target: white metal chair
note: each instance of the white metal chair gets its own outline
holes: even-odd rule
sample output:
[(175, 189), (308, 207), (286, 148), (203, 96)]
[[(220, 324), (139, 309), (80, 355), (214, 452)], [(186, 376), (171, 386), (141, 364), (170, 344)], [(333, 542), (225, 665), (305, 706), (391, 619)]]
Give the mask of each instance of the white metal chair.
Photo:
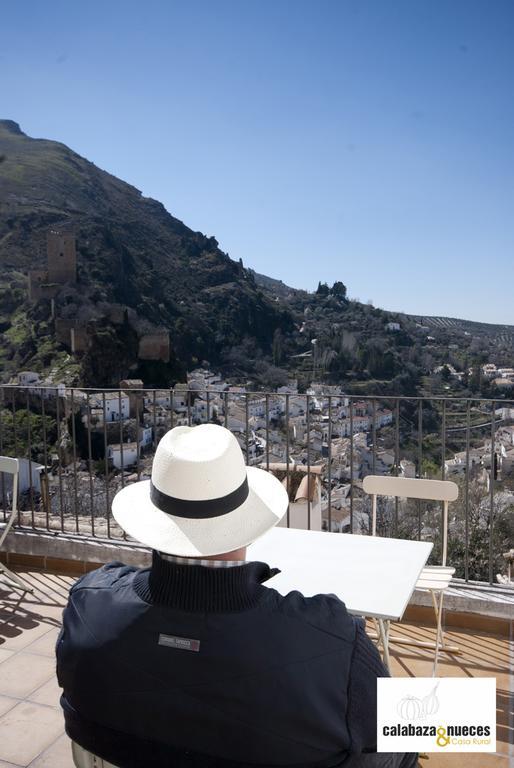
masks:
[(72, 755), (75, 767), (78, 768), (118, 768), (118, 767), (109, 762), (106, 761), (89, 752), (72, 740), (71, 747), (72, 745)]
[(444, 633), (442, 627), (442, 616), (444, 595), (456, 570), (447, 565), (448, 521), (448, 504), (458, 498), (458, 486), (450, 481), (371, 475), (364, 478), (363, 487), (365, 493), (372, 496), (371, 535), (376, 536), (377, 499), (379, 495), (401, 498), (423, 499), (443, 502), (442, 558), (441, 565), (425, 566), (416, 584), (416, 589), (431, 594), (436, 620), (436, 643), (400, 637), (389, 637), (390, 621), (378, 620), (378, 633), (383, 650), (385, 664), (389, 667), (389, 642), (435, 649), (432, 676), (436, 675), (438, 660), (440, 651), (454, 653), (459, 651), (458, 646), (444, 645)]
[[(19, 478), (19, 463), (17, 459), (9, 457), (0, 456), (0, 473), (4, 473), (12, 475), (12, 508), (11, 513), (3, 530), (0, 535), (0, 551), (17, 514)], [(8, 569), (6, 565), (0, 562), (0, 575), (2, 572), (7, 575), (3, 582), (12, 588), (20, 589), (26, 592), (34, 592), (33, 588), (28, 585), (14, 573)]]

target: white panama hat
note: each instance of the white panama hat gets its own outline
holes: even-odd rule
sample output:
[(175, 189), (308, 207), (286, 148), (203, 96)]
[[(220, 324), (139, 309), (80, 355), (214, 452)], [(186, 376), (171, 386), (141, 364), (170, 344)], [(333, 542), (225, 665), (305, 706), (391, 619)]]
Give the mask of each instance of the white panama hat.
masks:
[(280, 481), (267, 471), (246, 465), (239, 443), (230, 430), (216, 424), (206, 423), (194, 427), (178, 426), (166, 433), (158, 444), (153, 463), (151, 480), (134, 483), (120, 490), (113, 499), (112, 508), (114, 517), (125, 532), (147, 546), (165, 553), (188, 557), (198, 557), (226, 553), (250, 544), (277, 524), (287, 511), (288, 495)]

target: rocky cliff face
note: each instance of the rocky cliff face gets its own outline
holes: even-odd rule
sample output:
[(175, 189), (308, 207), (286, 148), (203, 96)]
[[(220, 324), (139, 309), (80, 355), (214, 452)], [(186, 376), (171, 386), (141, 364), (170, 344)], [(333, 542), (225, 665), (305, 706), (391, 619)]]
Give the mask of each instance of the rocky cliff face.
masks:
[[(220, 364), (231, 348), (250, 338), (264, 356), (270, 352), (275, 329), (292, 329), (292, 319), (287, 311), (278, 307), (257, 285), (252, 274), (221, 251), (216, 240), (193, 231), (167, 212), (160, 202), (143, 197), (137, 189), (102, 170), (61, 143), (27, 137), (13, 120), (0, 120), (0, 226), (0, 326), (3, 330), (0, 357), (5, 372), (23, 367), (46, 367), (62, 357), (63, 347), (55, 343), (49, 301), (28, 302), (27, 272), (46, 268), (46, 238), (49, 228), (74, 232), (76, 238), (78, 283), (60, 288), (55, 295), (56, 315), (79, 320), (82, 326), (94, 321), (96, 327), (88, 329), (90, 348), (86, 355), (77, 359), (74, 371), (78, 378), (104, 375), (104, 380), (86, 383), (106, 384), (138, 367), (137, 346), (124, 324), (110, 321), (104, 307), (114, 304), (130, 308), (137, 333), (159, 328), (170, 332), (171, 354), (170, 363), (150, 366), (157, 383), (165, 383), (199, 360), (208, 359), (213, 365)], [(103, 360), (108, 339), (104, 333), (127, 351), (115, 366), (99, 366), (95, 360), (95, 348)], [(99, 322), (103, 331), (99, 341)]]

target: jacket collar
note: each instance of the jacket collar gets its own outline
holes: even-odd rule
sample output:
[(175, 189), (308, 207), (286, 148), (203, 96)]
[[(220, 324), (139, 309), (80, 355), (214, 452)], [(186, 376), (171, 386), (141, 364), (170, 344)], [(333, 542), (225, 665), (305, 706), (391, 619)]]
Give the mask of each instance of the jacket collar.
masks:
[(165, 605), (178, 610), (194, 612), (216, 612), (239, 611), (254, 607), (270, 591), (261, 584), (278, 573), (278, 569), (271, 569), (266, 563), (255, 561), (228, 568), (216, 568), (178, 563), (164, 559), (158, 552), (152, 551), (152, 568), (139, 571), (134, 578), (134, 588), (139, 597), (148, 603)]

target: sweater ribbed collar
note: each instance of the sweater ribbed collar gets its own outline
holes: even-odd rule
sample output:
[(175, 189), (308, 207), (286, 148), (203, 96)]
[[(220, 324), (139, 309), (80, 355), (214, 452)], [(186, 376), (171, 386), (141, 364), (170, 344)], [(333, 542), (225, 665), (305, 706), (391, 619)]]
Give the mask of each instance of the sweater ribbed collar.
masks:
[(152, 551), (152, 568), (139, 571), (134, 578), (133, 586), (139, 597), (148, 603), (165, 605), (178, 610), (197, 612), (214, 612), (239, 611), (254, 607), (270, 591), (261, 584), (278, 573), (278, 569), (271, 569), (267, 564), (257, 561), (252, 561), (230, 568), (211, 568), (200, 565), (182, 564), (166, 560), (156, 551)]

